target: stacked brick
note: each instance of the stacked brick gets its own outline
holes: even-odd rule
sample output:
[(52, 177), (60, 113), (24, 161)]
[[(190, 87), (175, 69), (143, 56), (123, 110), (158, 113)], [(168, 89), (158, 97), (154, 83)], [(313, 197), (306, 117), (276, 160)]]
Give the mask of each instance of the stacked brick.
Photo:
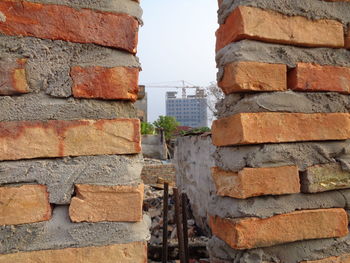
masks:
[[(211, 170), (217, 196), (213, 199), (219, 209), (209, 209), (209, 223), (213, 236), (209, 246), (213, 262), (264, 262), (348, 262), (350, 253), (347, 209), (349, 209), (350, 183), (350, 159), (348, 153), (350, 144), (350, 59), (348, 26), (350, 21), (350, 3), (346, 1), (283, 1), (225, 0), (219, 3), (219, 28), (217, 32), (217, 45), (218, 83), (227, 97), (217, 105), (219, 116), (212, 126), (212, 141), (217, 148), (214, 157), (217, 165)], [(238, 202), (255, 207), (249, 215), (240, 215), (240, 211), (226, 206), (237, 207)], [(326, 203), (332, 195), (340, 197), (341, 202)], [(256, 206), (256, 202), (264, 203), (263, 207)], [(221, 249), (228, 253), (217, 253)], [(219, 205), (225, 201), (226, 207)], [(319, 202), (311, 201), (319, 198)], [(296, 202), (303, 199), (303, 203)]]
[(137, 98), (140, 66), (136, 57), (137, 40), (142, 11), (138, 1), (38, 0), (24, 1), (2, 0), (0, 4), (0, 211), (0, 262), (146, 262), (149, 219), (142, 216), (143, 185), (140, 177), (143, 163), (141, 154), (140, 125), (133, 103)]
[[(348, 212), (350, 208), (350, 52), (349, 47), (350, 1), (294, 0), (219, 0), (219, 28), (217, 32), (216, 60), (219, 69), (218, 84), (225, 93), (225, 98), (217, 104), (218, 116), (212, 127), (212, 147), (208, 146), (208, 138), (189, 139), (183, 138), (179, 140), (177, 153), (178, 167), (177, 181), (182, 189), (188, 194), (197, 217), (207, 218), (212, 235), (208, 247), (212, 262), (219, 263), (283, 262), (288, 263), (313, 262), (349, 262), (350, 242)], [(188, 153), (197, 152), (213, 152), (212, 162), (216, 162), (209, 175), (203, 168), (208, 166), (199, 160), (195, 168), (201, 167), (201, 176), (185, 166), (195, 166), (179, 152)], [(201, 196), (193, 190), (194, 185)]]

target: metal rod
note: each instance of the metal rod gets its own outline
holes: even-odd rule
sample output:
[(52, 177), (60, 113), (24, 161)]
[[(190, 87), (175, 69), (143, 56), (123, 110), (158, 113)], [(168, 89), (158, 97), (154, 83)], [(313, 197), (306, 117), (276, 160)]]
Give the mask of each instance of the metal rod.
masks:
[(185, 260), (185, 256), (184, 243), (182, 227), (181, 220), (182, 222), (181, 217), (180, 213), (181, 213), (180, 203), (180, 199), (179, 195), (178, 190), (177, 188), (173, 188), (173, 192), (175, 201), (175, 215), (177, 231), (178, 243), (179, 251), (180, 263), (186, 263)]
[(169, 185), (168, 183), (164, 183), (164, 187), (163, 204), (163, 235), (162, 254), (162, 263), (167, 263), (168, 259), (168, 205), (169, 189)]
[(184, 240), (185, 258), (185, 263), (189, 263), (189, 248), (188, 235), (187, 216), (187, 198), (185, 193), (182, 193), (181, 198), (182, 196), (182, 214), (183, 232)]

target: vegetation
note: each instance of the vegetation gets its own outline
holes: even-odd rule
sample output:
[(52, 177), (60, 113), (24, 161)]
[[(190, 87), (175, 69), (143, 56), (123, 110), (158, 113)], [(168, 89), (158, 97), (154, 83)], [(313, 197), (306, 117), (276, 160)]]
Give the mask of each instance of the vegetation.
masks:
[(155, 132), (155, 126), (154, 128), (153, 124), (146, 122), (142, 122), (141, 125), (141, 134), (144, 135), (153, 135)]
[(154, 126), (159, 129), (163, 129), (164, 130), (165, 138), (166, 140), (170, 140), (173, 134), (176, 130), (179, 125), (179, 121), (178, 123), (175, 118), (170, 116), (159, 116), (158, 120), (153, 123)]
[(199, 127), (201, 128), (196, 128), (186, 131), (181, 131), (181, 133), (180, 134), (184, 136), (188, 135), (201, 134), (206, 132), (210, 132), (212, 130), (208, 127)]

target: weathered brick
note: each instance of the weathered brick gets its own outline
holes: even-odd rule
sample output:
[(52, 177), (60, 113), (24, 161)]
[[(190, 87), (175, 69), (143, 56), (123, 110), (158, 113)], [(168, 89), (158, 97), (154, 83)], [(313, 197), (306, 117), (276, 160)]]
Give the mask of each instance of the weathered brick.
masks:
[(213, 145), (220, 146), (268, 143), (307, 141), (340, 140), (350, 139), (350, 113), (318, 113), (312, 114), (263, 112), (261, 113), (241, 113), (217, 120), (213, 122), (212, 131)]
[(287, 66), (280, 64), (272, 64), (256, 62), (240, 61), (242, 62), (234, 62), (226, 65), (224, 69), (224, 74), (222, 80), (217, 84), (221, 87), (225, 94), (228, 94), (236, 92), (257, 91), (282, 91), (287, 89)]
[(223, 171), (217, 167), (212, 168), (212, 174), (218, 195), (223, 196), (227, 196), (240, 199), (245, 199), (250, 197), (266, 195), (277, 195), (299, 193), (300, 191), (300, 186), (298, 168), (295, 166), (285, 166), (283, 167), (253, 168), (245, 168), (238, 172)]
[(102, 221), (123, 222), (136, 222), (142, 220), (142, 214), (143, 194), (144, 188), (143, 184), (136, 186), (111, 186), (89, 185), (76, 185), (75, 187), (77, 196), (73, 197), (69, 209), (69, 213), (70, 217), (73, 222), (98, 222)]
[(350, 263), (350, 254), (345, 254), (340, 256), (335, 257), (331, 257), (323, 259), (311, 261), (303, 261), (299, 263)]
[(70, 74), (73, 80), (73, 86), (72, 88), (73, 96), (77, 98), (92, 98), (137, 101), (139, 68), (135, 68), (121, 67), (107, 68), (95, 66), (96, 67), (83, 67), (77, 66), (72, 68)]
[(30, 92), (29, 87), (27, 83), (25, 66), (27, 61), (26, 59), (20, 59), (2, 58), (0, 61), (0, 95), (8, 95), (21, 94)]
[(47, 39), (60, 40), (82, 43), (90, 43), (123, 49), (136, 54), (138, 27), (138, 21), (130, 15), (82, 9), (78, 10), (67, 6), (60, 5), (33, 3), (25, 1), (2, 0), (0, 3), (0, 12), (1, 16), (0, 27), (0, 32), (6, 35), (17, 36), (30, 36)]
[(51, 218), (51, 207), (49, 202), (49, 198), (46, 186), (40, 185), (25, 185), (17, 187), (0, 187), (0, 225), (13, 225), (31, 223), (46, 221)]
[(343, 93), (348, 94), (350, 93), (350, 68), (344, 67), (329, 66), (325, 66), (317, 65), (309, 63), (298, 63), (295, 69), (294, 69), (288, 73), (288, 88), (293, 90), (302, 91), (330, 91)]
[(287, 214), (277, 215), (266, 219), (254, 218), (230, 219), (226, 219), (210, 216), (210, 226), (214, 235), (215, 235), (224, 241), (234, 249), (248, 249), (260, 247), (265, 247), (302, 240), (316, 239), (338, 237), (346, 236), (348, 233), (348, 219), (347, 214), (344, 209), (337, 208), (333, 209), (306, 210), (294, 212)]
[(85, 155), (120, 154), (127, 154), (138, 153), (141, 151), (140, 136), (140, 124), (138, 119), (115, 119), (111, 120), (87, 120), (65, 121), (35, 121), (31, 122), (27, 121), (19, 122), (0, 122), (0, 160), (13, 160), (46, 157), (78, 156)]
[(217, 42), (216, 49), (217, 51), (230, 43), (244, 39), (252, 39), (267, 42), (314, 47), (344, 47), (344, 32), (342, 23), (332, 20), (309, 20), (305, 17), (297, 16), (290, 17), (276, 12), (247, 6), (239, 6), (231, 13), (224, 24), (220, 26), (217, 32)]
[(27, 252), (19, 252), (12, 254), (6, 254), (0, 255), (0, 263), (20, 263), (18, 262), (27, 263), (31, 262), (64, 263), (139, 263), (143, 263), (147, 262), (147, 246), (146, 242), (132, 242), (134, 243), (122, 244), (117, 244), (106, 246), (94, 247), (72, 248), (53, 250), (47, 250)]
[(350, 49), (350, 27), (349, 27), (348, 31), (345, 37), (345, 48)]
[(306, 193), (311, 193), (322, 192), (331, 190), (340, 189), (350, 188), (350, 172), (343, 170), (339, 164), (333, 163), (335, 164), (325, 164), (308, 167), (304, 173), (303, 171), (302, 180), (302, 191)]

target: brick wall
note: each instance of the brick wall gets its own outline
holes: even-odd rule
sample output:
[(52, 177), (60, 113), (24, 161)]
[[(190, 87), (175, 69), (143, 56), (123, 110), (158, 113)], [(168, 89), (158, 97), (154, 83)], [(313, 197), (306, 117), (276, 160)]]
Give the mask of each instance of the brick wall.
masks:
[(114, 1), (105, 0), (99, 1), (80, 0), (76, 1), (46, 0), (20, 1), (5, 0), (0, 2), (0, 208), (0, 262), (56, 262), (59, 257), (59, 262), (145, 262), (147, 258), (146, 241), (148, 234), (148, 220), (142, 216), (143, 190), (141, 175), (142, 167), (140, 125), (136, 112), (132, 104), (137, 98), (140, 66), (136, 57), (138, 32), (142, 11), (137, 1), (128, 0)]
[[(272, 1), (240, 0), (219, 0), (219, 28), (217, 32), (216, 60), (219, 71), (217, 82), (227, 96), (217, 104), (218, 120), (214, 121), (212, 129), (212, 142), (216, 149), (211, 158), (215, 161), (214, 167), (209, 167), (193, 156), (186, 157), (189, 147), (194, 148), (193, 152), (204, 149), (205, 143), (188, 138), (180, 139), (177, 153), (178, 165), (178, 182), (192, 199), (192, 206), (199, 217), (204, 217), (211, 230), (212, 236), (208, 246), (212, 262), (286, 262), (290, 263), (309, 262), (347, 262), (350, 249), (349, 242), (348, 217), (350, 190), (350, 162), (348, 151), (350, 144), (350, 52), (348, 48), (350, 3), (346, 1), (329, 1), (311, 0), (307, 1), (281, 0)], [(210, 171), (201, 174), (211, 182), (205, 186), (193, 173), (203, 165)], [(204, 192), (207, 196), (202, 198), (193, 190), (195, 185), (198, 192)]]
[(160, 178), (165, 180), (169, 182), (174, 182), (175, 180), (175, 168), (174, 164), (161, 164), (157, 165), (144, 165), (143, 169), (142, 170), (141, 177), (144, 183), (147, 184), (155, 184), (160, 183), (162, 182), (158, 179)]

